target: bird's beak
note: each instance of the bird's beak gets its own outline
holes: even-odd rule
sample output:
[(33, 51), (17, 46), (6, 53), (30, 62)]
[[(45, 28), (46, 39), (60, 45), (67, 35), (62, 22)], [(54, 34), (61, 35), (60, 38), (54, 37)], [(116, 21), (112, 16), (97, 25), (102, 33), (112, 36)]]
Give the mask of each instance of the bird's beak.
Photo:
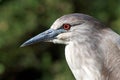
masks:
[(57, 35), (65, 31), (61, 29), (56, 30), (54, 29), (49, 29), (41, 33), (30, 39), (23, 43), (20, 47), (22, 47), (33, 44), (39, 42), (45, 41), (49, 41), (55, 39)]

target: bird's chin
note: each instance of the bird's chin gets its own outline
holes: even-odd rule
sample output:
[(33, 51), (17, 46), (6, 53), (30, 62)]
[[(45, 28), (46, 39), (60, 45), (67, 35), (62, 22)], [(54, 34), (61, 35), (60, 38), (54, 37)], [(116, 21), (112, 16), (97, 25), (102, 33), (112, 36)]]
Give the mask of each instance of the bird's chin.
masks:
[(66, 41), (61, 40), (57, 39), (54, 39), (47, 42), (52, 42), (56, 44), (68, 44), (68, 42)]

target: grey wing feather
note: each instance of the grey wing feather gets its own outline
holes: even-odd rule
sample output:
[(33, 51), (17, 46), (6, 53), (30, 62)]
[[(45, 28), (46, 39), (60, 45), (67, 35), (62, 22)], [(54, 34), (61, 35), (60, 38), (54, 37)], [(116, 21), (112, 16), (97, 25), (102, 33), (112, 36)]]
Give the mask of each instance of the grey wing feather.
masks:
[(108, 75), (107, 76), (105, 80), (120, 80), (120, 35), (116, 33), (112, 30), (111, 29), (108, 29), (104, 30), (104, 33), (106, 35), (102, 35), (104, 36), (104, 41), (103, 42), (104, 46), (102, 46), (104, 50), (103, 49), (104, 53), (104, 58), (105, 56), (104, 65), (105, 70), (104, 68), (103, 73), (104, 74)]

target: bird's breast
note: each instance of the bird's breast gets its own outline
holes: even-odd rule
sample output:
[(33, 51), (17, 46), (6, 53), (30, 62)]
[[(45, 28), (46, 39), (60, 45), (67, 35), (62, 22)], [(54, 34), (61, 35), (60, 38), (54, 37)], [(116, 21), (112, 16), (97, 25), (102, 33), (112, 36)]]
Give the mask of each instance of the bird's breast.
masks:
[(95, 64), (97, 64), (97, 62), (89, 55), (89, 51), (88, 53), (86, 49), (87, 48), (86, 46), (78, 43), (70, 43), (70, 44), (66, 46), (65, 51), (65, 56), (68, 64), (73, 74), (76, 79), (77, 80), (102, 80), (100, 76), (101, 76), (99, 66)]

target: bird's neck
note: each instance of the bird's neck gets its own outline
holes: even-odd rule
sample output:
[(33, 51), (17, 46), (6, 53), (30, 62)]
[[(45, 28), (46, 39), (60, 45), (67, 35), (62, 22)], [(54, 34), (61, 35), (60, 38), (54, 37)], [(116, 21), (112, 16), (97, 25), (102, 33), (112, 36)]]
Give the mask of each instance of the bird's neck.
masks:
[(66, 59), (71, 70), (76, 79), (77, 80), (104, 80), (101, 77), (101, 66), (103, 65), (99, 64), (103, 62), (100, 62), (102, 58), (101, 59), (101, 55), (97, 54), (100, 52), (98, 51), (97, 51), (96, 47), (97, 47), (96, 45), (86, 41), (87, 42), (72, 42), (67, 45), (65, 49), (65, 53)]

